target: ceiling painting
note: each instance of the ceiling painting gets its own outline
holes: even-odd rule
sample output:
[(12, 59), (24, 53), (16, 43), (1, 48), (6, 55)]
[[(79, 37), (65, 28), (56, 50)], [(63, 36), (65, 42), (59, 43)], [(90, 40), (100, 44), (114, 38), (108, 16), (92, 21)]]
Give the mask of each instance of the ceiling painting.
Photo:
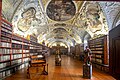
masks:
[(70, 19), (75, 15), (76, 11), (76, 9), (74, 3), (71, 1), (67, 1), (57, 0), (59, 1), (55, 0), (57, 1), (51, 1), (48, 5), (46, 11), (48, 17), (53, 20), (58, 21), (65, 21)]
[(38, 38), (38, 42), (42, 42), (44, 40), (46, 45), (47, 44), (52, 45), (53, 43), (60, 42), (62, 43), (63, 41), (66, 45), (73, 46), (75, 45), (73, 44), (79, 44), (83, 42), (84, 42), (85, 36), (89, 34), (89, 38), (94, 37), (100, 35), (108, 34), (108, 28), (106, 18), (104, 15), (100, 5), (99, 6), (99, 1), (89, 1), (71, 0), (3, 0), (2, 4), (2, 16), (8, 20), (8, 21), (12, 22), (14, 33), (18, 34), (24, 37), (28, 35), (34, 35)]

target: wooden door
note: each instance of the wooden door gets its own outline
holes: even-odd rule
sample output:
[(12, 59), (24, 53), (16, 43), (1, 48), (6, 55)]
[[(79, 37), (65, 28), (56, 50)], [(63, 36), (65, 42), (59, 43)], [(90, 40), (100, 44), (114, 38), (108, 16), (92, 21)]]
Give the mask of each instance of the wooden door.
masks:
[(118, 26), (112, 29), (109, 33), (109, 41), (110, 45), (109, 50), (110, 57), (109, 61), (110, 67), (110, 72), (113, 77), (114, 77), (118, 80), (120, 80), (120, 25), (118, 25)]

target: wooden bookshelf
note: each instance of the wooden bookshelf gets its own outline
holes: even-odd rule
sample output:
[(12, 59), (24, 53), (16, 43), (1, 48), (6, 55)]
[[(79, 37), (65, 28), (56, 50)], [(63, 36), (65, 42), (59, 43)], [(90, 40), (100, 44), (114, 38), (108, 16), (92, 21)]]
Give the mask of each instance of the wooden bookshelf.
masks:
[(2, 70), (5, 69), (6, 67), (6, 69), (11, 66), (12, 62), (11, 64), (12, 54), (11, 55), (12, 51), (11, 53), (12, 45), (11, 46), (12, 41), (12, 25), (8, 22), (5, 20), (1, 18), (0, 23), (0, 77), (3, 77), (7, 75), (10, 75), (11, 71), (12, 70), (4, 70), (6, 71)]
[(22, 43), (23, 43), (22, 46), (22, 54), (23, 52), (22, 57), (22, 62), (25, 63), (29, 61), (30, 54), (29, 53), (29, 44), (30, 46), (29, 40), (23, 38)]
[(84, 49), (84, 45), (82, 43), (80, 44), (75, 45), (75, 47), (71, 46), (70, 48), (70, 52), (73, 57), (83, 61), (83, 57)]
[[(37, 43), (37, 38), (35, 36), (31, 36), (30, 34), (29, 39), (26, 39), (20, 36), (13, 33), (13, 28), (11, 23), (10, 23), (6, 20), (1, 17), (3, 16), (0, 16), (0, 79), (2, 79), (7, 76), (13, 74), (11, 73), (15, 73), (18, 70), (27, 66), (30, 59), (29, 59), (31, 55), (36, 55), (38, 53), (42, 52), (43, 46), (42, 44)], [(0, 0), (0, 15), (2, 15), (2, 0)], [(44, 46), (45, 48), (44, 52), (46, 49), (48, 52), (49, 48), (48, 47)]]
[(91, 49), (92, 53), (92, 62), (94, 66), (98, 68), (107, 72), (108, 72), (108, 67), (109, 63), (107, 62), (109, 62), (108, 57), (108, 52), (107, 39), (107, 35), (94, 39), (88, 41), (89, 47)]
[(76, 45), (75, 46), (75, 56), (78, 60), (80, 56), (80, 44)]
[(39, 44), (37, 42), (37, 37), (35, 37), (31, 35), (29, 36), (30, 42), (30, 56), (39, 54), (37, 52), (37, 51), (39, 48)]

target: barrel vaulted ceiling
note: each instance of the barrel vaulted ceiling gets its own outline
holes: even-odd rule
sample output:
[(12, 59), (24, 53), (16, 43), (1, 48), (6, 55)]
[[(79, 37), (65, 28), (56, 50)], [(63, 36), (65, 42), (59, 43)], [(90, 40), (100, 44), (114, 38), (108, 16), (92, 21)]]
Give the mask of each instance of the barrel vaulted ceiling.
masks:
[(61, 44), (61, 43), (67, 46), (67, 47), (84, 42), (84, 39), (94, 37), (100, 35), (107, 34), (108, 32), (108, 28), (105, 15), (103, 12), (103, 11), (99, 2), (95, 2), (75, 0), (52, 0), (2, 0), (2, 16), (6, 19), (13, 24), (14, 33), (18, 34), (25, 37), (28, 35), (33, 35), (37, 37), (39, 42), (45, 41), (45, 44), (49, 46), (51, 46), (56, 43)]

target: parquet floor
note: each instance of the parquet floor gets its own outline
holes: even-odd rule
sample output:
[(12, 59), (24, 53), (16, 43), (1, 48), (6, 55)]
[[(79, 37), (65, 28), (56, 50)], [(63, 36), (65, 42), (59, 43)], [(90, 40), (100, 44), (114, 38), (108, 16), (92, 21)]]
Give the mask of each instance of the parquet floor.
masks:
[[(74, 59), (68, 56), (62, 55), (62, 65), (60, 66), (55, 66), (55, 56), (54, 55), (50, 56), (47, 60), (48, 64), (48, 75), (33, 74), (35, 75), (31, 78), (31, 80), (89, 80), (90, 79), (85, 79), (81, 76), (84, 76), (82, 75), (83, 71), (82, 68), (83, 70), (82, 65), (84, 64), (80, 61)], [(114, 78), (107, 74), (98, 70), (93, 68), (93, 71), (91, 80), (115, 80)], [(30, 80), (30, 79), (27, 79), (26, 68), (23, 69), (17, 72), (11, 76), (6, 78), (5, 80)]]

